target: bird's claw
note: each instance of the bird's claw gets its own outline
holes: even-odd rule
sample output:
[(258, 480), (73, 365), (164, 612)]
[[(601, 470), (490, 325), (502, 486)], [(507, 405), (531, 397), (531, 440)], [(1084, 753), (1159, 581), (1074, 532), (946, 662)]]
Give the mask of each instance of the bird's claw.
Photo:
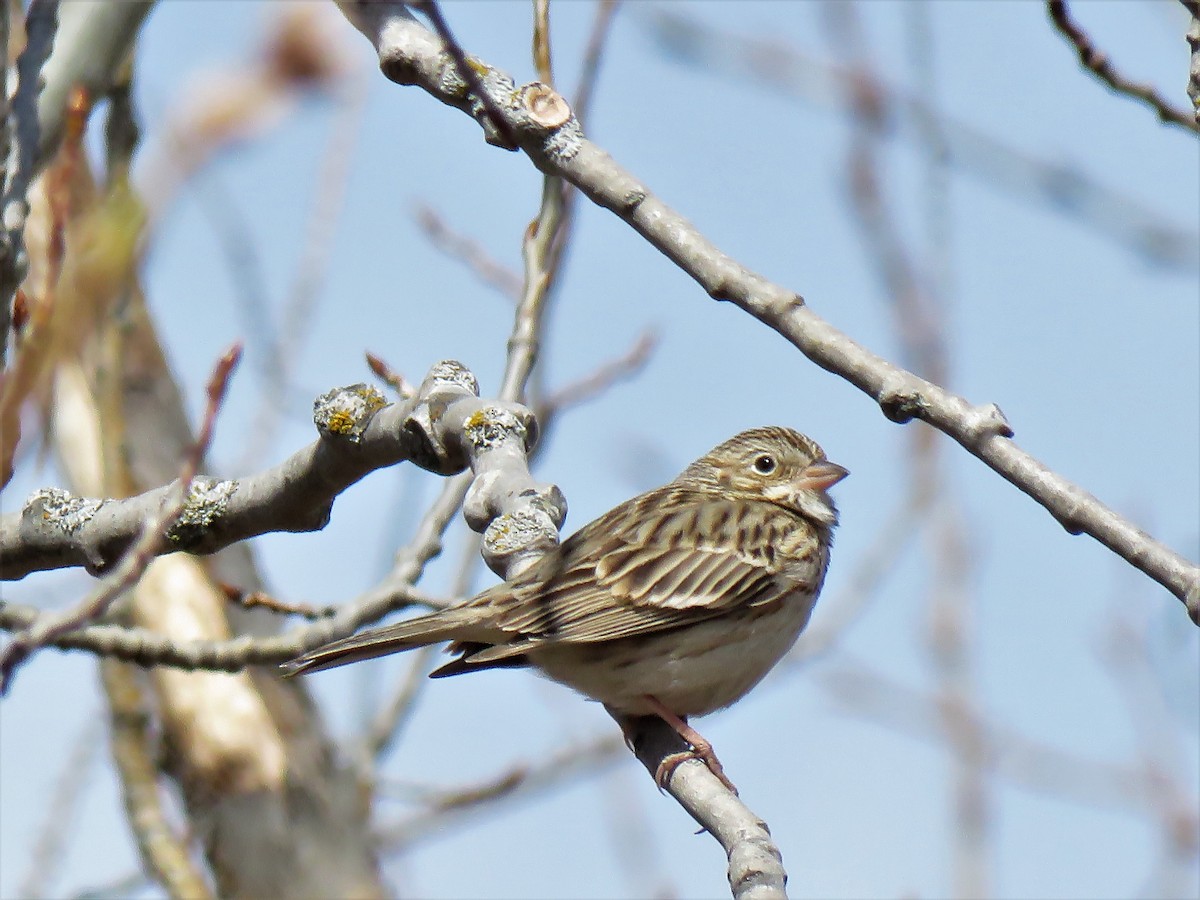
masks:
[(666, 790), (667, 785), (675, 770), (682, 763), (689, 760), (695, 760), (704, 763), (712, 774), (718, 778), (721, 782), (734, 796), (738, 796), (738, 790), (726, 775), (721, 764), (710, 747), (701, 747), (669, 754), (661, 760), (656, 770), (654, 778), (660, 790)]

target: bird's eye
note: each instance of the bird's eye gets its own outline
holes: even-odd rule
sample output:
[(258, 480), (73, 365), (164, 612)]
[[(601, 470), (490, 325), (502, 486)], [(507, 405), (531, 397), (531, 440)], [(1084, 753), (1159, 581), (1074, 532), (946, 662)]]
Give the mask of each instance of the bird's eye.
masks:
[(756, 472), (763, 475), (768, 475), (772, 473), (776, 470), (777, 464), (773, 456), (766, 454), (761, 454), (753, 461), (753, 466)]

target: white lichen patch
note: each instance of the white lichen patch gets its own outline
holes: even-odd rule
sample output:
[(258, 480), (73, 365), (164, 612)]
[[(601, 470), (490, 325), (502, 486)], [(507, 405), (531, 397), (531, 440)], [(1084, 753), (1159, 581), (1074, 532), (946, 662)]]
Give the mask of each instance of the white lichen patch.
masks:
[(197, 478), (191, 484), (182, 512), (169, 530), (167, 535), (170, 540), (177, 543), (195, 539), (226, 512), (230, 499), (238, 489), (239, 483), (234, 480), (220, 480), (204, 478)]
[(431, 368), (428, 377), (430, 381), (451, 383), (464, 389), (473, 395), (478, 397), (479, 389), (479, 384), (473, 373), (457, 360), (442, 360)]
[(526, 423), (511, 410), (500, 406), (488, 405), (469, 416), (464, 424), (464, 436), (477, 451), (490, 448), (509, 438), (515, 438), (525, 445), (527, 434)]
[(558, 532), (549, 516), (539, 510), (525, 509), (512, 513), (506, 513), (496, 518), (486, 529), (483, 539), (483, 548), (486, 555), (505, 555), (533, 547), (548, 549), (556, 545), (559, 539)]
[(25, 507), (25, 513), (39, 515), (45, 521), (67, 534), (72, 534), (88, 522), (105, 503), (104, 499), (92, 499), (73, 496), (70, 492), (59, 488), (45, 488), (37, 491), (28, 498)]
[(375, 414), (387, 404), (381, 392), (372, 385), (359, 383), (354, 385), (334, 389), (318, 397), (314, 404), (314, 423), (321, 432), (346, 437), (353, 442), (358, 442)]
[(567, 162), (574, 158), (579, 152), (583, 145), (584, 135), (578, 121), (573, 115), (566, 123), (549, 133), (544, 145), (547, 155), (561, 162)]
[(559, 489), (555, 486), (550, 486), (547, 490), (537, 493), (527, 499), (530, 508), (544, 514), (559, 528), (566, 515), (566, 500)]
[[(497, 105), (503, 107), (512, 104), (515, 98), (516, 84), (512, 77), (501, 70), (485, 66), (481, 73), (480, 66), (473, 66), (480, 75), (480, 82), (483, 92), (493, 99)], [(472, 115), (478, 118), (484, 114), (484, 105), (479, 98), (472, 96), (470, 100)]]

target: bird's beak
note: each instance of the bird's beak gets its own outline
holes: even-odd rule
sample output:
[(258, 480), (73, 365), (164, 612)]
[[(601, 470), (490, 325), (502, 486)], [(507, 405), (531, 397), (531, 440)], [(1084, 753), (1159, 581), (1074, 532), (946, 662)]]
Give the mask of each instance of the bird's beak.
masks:
[(828, 461), (819, 461), (811, 464), (802, 471), (799, 485), (802, 489), (814, 491), (822, 491), (826, 490), (846, 477), (850, 473), (844, 467)]

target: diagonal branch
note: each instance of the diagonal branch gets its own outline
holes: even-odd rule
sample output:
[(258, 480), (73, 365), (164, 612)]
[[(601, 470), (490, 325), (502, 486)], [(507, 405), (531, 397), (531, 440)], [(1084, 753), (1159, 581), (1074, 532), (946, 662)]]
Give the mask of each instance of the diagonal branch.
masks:
[[(666, 789), (695, 821), (722, 845), (729, 859), (728, 876), (734, 900), (786, 900), (786, 873), (783, 867), (781, 854), (766, 825), (699, 760), (692, 759), (679, 764), (667, 779)], [(660, 720), (640, 719), (636, 722), (641, 729), (633, 738), (633, 752), (653, 777), (664, 759), (690, 749), (680, 736)]]
[[(946, 434), (1043, 507), (1071, 534), (1086, 533), (1165, 587), (1186, 604), (1191, 619), (1200, 625), (1200, 567), (1151, 537), (1078, 486), (1052, 470), (1014, 443), (1008, 422), (995, 404), (976, 404), (879, 357), (816, 315), (797, 292), (773, 283), (724, 254), (695, 227), (601, 149), (584, 137), (576, 119), (547, 95), (554, 93), (541, 84), (513, 87), (510, 77), (489, 67), (485, 83), (504, 95), (499, 105), (536, 168), (568, 180), (596, 204), (614, 213), (690, 276), (714, 299), (731, 302), (785, 337), (813, 362), (848, 381), (876, 401), (887, 418), (900, 424), (919, 418)], [(441, 102), (470, 113), (471, 104), (464, 89), (446, 80), (443, 73), (454, 64), (437, 38), (405, 12), (401, 4), (341, 1), (339, 7), (376, 48), (383, 73), (396, 83), (417, 85)]]
[(1107, 54), (1097, 48), (1090, 38), (1072, 19), (1065, 0), (1047, 0), (1047, 13), (1054, 26), (1074, 48), (1081, 64), (1114, 91), (1139, 101), (1152, 109), (1163, 123), (1181, 127), (1200, 135), (1200, 123), (1183, 111), (1174, 107), (1150, 85), (1137, 83), (1126, 78), (1113, 66)]

